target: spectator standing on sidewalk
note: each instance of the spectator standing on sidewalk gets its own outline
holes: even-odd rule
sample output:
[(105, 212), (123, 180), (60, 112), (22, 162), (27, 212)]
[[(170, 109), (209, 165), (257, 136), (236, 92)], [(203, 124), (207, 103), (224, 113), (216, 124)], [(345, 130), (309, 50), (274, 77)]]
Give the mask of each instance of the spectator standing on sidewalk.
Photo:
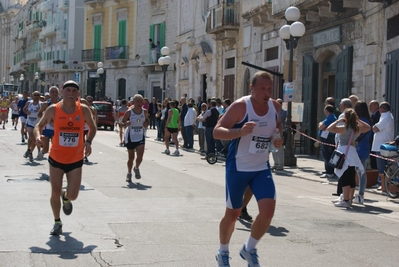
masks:
[[(390, 142), (394, 139), (394, 126), (395, 122), (393, 116), (390, 111), (390, 104), (387, 102), (382, 102), (379, 106), (379, 111), (381, 115), (378, 123), (375, 124), (372, 128), (374, 134), (372, 146), (372, 151), (377, 151), (376, 154), (380, 157), (380, 146), (385, 143)], [(380, 186), (378, 189), (385, 193), (384, 174), (385, 167), (387, 163), (387, 161), (381, 158), (377, 158), (377, 168), (379, 175), (379, 182)]]
[(183, 139), (183, 143), (182, 147), (185, 148), (187, 148), (188, 145), (187, 140), (187, 136), (184, 125), (184, 120), (187, 113), (188, 109), (186, 102), (186, 97), (184, 96), (185, 97), (181, 97), (180, 103), (181, 107), (180, 114), (180, 121), (181, 125), (179, 125), (181, 129), (181, 134)]
[(335, 99), (332, 97), (327, 97), (325, 101), (325, 106), (330, 105), (334, 107), (334, 112), (333, 112), (337, 119), (341, 113), (340, 109), (335, 106)]
[[(284, 146), (281, 146), (277, 151), (272, 153), (273, 158), (274, 162), (274, 167), (273, 165), (272, 169), (279, 170), (283, 170), (284, 166)], [(279, 98), (275, 101), (281, 105), (281, 108), (280, 114), (279, 114), (283, 129), (285, 129), (285, 123), (287, 116), (287, 112), (286, 110), (282, 108), (282, 103), (283, 103), (282, 99)]]
[(149, 102), (149, 107), (148, 111), (150, 119), (149, 117), (149, 121), (150, 120), (149, 124), (149, 128), (152, 129), (157, 129), (155, 128), (156, 122), (156, 117), (155, 117), (158, 111), (158, 106), (156, 102), (156, 98), (154, 97), (152, 97), (152, 100), (150, 104)]
[[(356, 149), (360, 160), (363, 166), (364, 170), (367, 170), (367, 160), (369, 157), (371, 147), (369, 142), (372, 131), (371, 130), (366, 132), (360, 134), (356, 140)], [(358, 101), (355, 105), (355, 111), (358, 116), (360, 120), (369, 125), (371, 129), (371, 121), (368, 110), (368, 105), (362, 101)], [(355, 197), (354, 202), (359, 204), (363, 204), (364, 200), (364, 195), (367, 182), (367, 177), (366, 172), (362, 173), (364, 174), (358, 173), (359, 181), (359, 190)]]
[[(350, 99), (348, 98), (343, 98), (340, 103), (339, 108), (341, 112), (340, 116), (339, 114), (338, 120), (339, 120), (344, 117), (344, 111), (348, 108), (352, 108), (352, 103)], [(337, 185), (337, 193), (333, 194), (341, 197), (342, 191), (342, 181), (343, 180), (339, 179)], [(339, 146), (339, 134), (336, 134), (335, 137), (335, 142), (336, 146)], [(345, 123), (341, 122), (337, 125), (340, 126), (345, 125), (343, 124)]]
[(318, 127), (319, 131), (318, 133), (321, 142), (326, 143), (321, 145), (321, 149), (324, 161), (325, 173), (320, 176), (322, 178), (334, 178), (334, 168), (330, 167), (328, 164), (334, 150), (335, 138), (335, 134), (326, 130), (329, 125), (337, 120), (336, 116), (334, 114), (334, 107), (330, 105), (326, 105), (324, 109), (324, 113), (326, 117), (323, 121), (320, 122)]
[(196, 125), (196, 115), (197, 113), (192, 102), (190, 102), (186, 105), (188, 106), (187, 113), (184, 119), (184, 126), (186, 134), (187, 142), (187, 149), (193, 149), (194, 139), (194, 132)]
[(204, 122), (205, 121), (206, 123), (205, 136), (207, 148), (206, 155), (210, 154), (211, 153), (215, 153), (215, 140), (213, 135), (213, 131), (218, 121), (219, 115), (219, 113), (216, 108), (216, 103), (215, 99), (210, 101), (211, 108), (206, 111), (204, 115), (200, 121)]
[(164, 131), (161, 127), (162, 108), (162, 104), (158, 103), (157, 106), (157, 110), (158, 110), (155, 116), (156, 118), (156, 120), (157, 136), (156, 140), (159, 141), (161, 141), (163, 138)]
[[(375, 100), (371, 100), (369, 104), (369, 110), (371, 114), (371, 121), (373, 127), (377, 122), (378, 124), (381, 115), (379, 111), (379, 102)], [(376, 157), (372, 156), (370, 156), (370, 165), (372, 169), (377, 169), (377, 164)], [(372, 146), (374, 136), (374, 132), (372, 131), (370, 139), (370, 146)], [(376, 151), (373, 151), (372, 149), (371, 153), (374, 154), (375, 154), (380, 150)], [(375, 186), (378, 187), (378, 184)]]
[[(370, 130), (370, 126), (366, 123), (360, 120), (354, 110), (350, 108), (344, 110), (344, 115), (328, 126), (327, 131), (337, 134), (339, 139), (339, 145), (337, 149), (344, 154), (348, 151), (345, 157), (343, 167), (340, 169), (335, 168), (334, 172), (338, 176), (340, 181), (341, 181), (343, 193), (342, 199), (333, 202), (336, 207), (345, 207), (347, 208), (351, 206), (356, 184), (355, 178), (356, 174), (356, 167), (362, 176), (364, 171), (365, 171), (356, 151), (355, 145), (355, 141), (359, 134), (366, 132)], [(348, 145), (350, 149), (346, 149)]]
[[(232, 140), (226, 161), (226, 207), (224, 216), (220, 223), (219, 230), (220, 246), (216, 256), (218, 266), (229, 266), (229, 243), (234, 230), (234, 226), (242, 208), (243, 194), (249, 185), (258, 203), (259, 213), (252, 224), (250, 235), (240, 252), (240, 256), (248, 262), (248, 266), (259, 266), (256, 245), (269, 227), (274, 214), (276, 199), (275, 187), (270, 168), (269, 159), (270, 138), (277, 127), (282, 134), (281, 122), (279, 117), (281, 106), (275, 101), (271, 99), (272, 93), (272, 77), (266, 72), (261, 71), (254, 74), (250, 87), (251, 94), (235, 101), (218, 122), (214, 130), (214, 137), (221, 140)], [(274, 139), (274, 144), (277, 148), (281, 147), (283, 139)]]
[(205, 122), (204, 122), (201, 120), (207, 110), (207, 105), (206, 103), (202, 103), (201, 105), (201, 109), (198, 116), (197, 117), (198, 125), (197, 129), (198, 135), (198, 140), (200, 153), (205, 153), (206, 149), (205, 134)]

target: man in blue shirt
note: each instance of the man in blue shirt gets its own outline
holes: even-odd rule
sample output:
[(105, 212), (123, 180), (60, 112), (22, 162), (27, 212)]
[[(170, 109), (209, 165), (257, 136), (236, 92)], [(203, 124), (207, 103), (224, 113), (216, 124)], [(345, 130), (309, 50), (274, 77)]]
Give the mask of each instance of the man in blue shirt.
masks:
[(320, 141), (324, 143), (330, 144), (332, 145), (326, 145), (322, 144), (321, 147), (322, 153), (324, 160), (325, 169), (325, 173), (320, 176), (322, 178), (330, 178), (334, 177), (334, 168), (330, 167), (328, 163), (334, 150), (335, 138), (335, 134), (330, 132), (326, 131), (327, 127), (332, 123), (337, 120), (336, 115), (335, 117), (334, 112), (335, 108), (331, 105), (327, 105), (324, 109), (324, 114), (325, 112), (326, 118), (322, 121), (320, 122), (318, 127), (319, 129), (319, 133)]

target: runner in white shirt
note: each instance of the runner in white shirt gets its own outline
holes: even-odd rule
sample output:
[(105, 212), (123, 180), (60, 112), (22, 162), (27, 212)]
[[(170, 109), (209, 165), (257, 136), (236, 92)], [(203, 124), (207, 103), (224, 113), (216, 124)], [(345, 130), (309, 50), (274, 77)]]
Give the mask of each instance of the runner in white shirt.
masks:
[(40, 98), (40, 94), (38, 91), (34, 91), (32, 95), (33, 100), (29, 100), (25, 105), (24, 107), (24, 111), (27, 115), (26, 128), (27, 126), (28, 136), (28, 148), (24, 155), (25, 158), (29, 157), (29, 161), (33, 162), (33, 157), (32, 153), (35, 147), (36, 147), (35, 140), (33, 133), (33, 130), (38, 121), (38, 113), (40, 109), (41, 105)]

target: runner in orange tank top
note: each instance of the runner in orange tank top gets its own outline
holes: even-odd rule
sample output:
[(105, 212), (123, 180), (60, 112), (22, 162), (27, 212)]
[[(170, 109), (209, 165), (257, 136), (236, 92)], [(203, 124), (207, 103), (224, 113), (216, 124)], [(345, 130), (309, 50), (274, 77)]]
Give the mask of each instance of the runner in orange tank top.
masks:
[[(41, 133), (44, 126), (52, 121), (54, 122), (54, 135), (49, 157), (49, 162), (50, 180), (52, 191), (50, 201), (55, 221), (54, 226), (50, 233), (52, 235), (58, 235), (62, 234), (62, 223), (60, 219), (61, 199), (63, 203), (63, 210), (66, 215), (70, 215), (72, 211), (72, 205), (71, 200), (75, 200), (78, 196), (81, 183), (82, 173), (83, 157), (91, 154), (91, 144), (97, 129), (90, 108), (86, 105), (75, 100), (79, 97), (79, 87), (77, 83), (71, 80), (64, 83), (61, 93), (63, 100), (58, 103), (47, 108), (43, 116), (34, 128), (34, 135), (38, 146), (42, 146), (42, 138)], [(86, 141), (84, 141), (83, 131), (85, 121), (90, 129)], [(63, 179), (64, 174), (66, 174), (67, 182), (67, 187), (66, 191), (62, 191)]]

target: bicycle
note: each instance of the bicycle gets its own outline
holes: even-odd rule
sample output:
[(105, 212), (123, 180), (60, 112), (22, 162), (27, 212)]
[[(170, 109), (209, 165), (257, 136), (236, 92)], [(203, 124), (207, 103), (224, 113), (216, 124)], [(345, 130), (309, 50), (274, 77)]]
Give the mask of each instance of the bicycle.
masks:
[(215, 153), (209, 153), (206, 157), (206, 159), (208, 163), (213, 165), (214, 164), (218, 161), (218, 157), (226, 157), (227, 152), (229, 144), (230, 141), (228, 141), (222, 140), (223, 149), (221, 151), (217, 151), (217, 149), (215, 149)]
[[(389, 161), (384, 171), (385, 181), (384, 183), (387, 196), (394, 199), (399, 197), (399, 150), (395, 151), (397, 152), (391, 150), (389, 154), (386, 154), (386, 157), (393, 159), (396, 161)], [(380, 154), (384, 156), (383, 152)]]

